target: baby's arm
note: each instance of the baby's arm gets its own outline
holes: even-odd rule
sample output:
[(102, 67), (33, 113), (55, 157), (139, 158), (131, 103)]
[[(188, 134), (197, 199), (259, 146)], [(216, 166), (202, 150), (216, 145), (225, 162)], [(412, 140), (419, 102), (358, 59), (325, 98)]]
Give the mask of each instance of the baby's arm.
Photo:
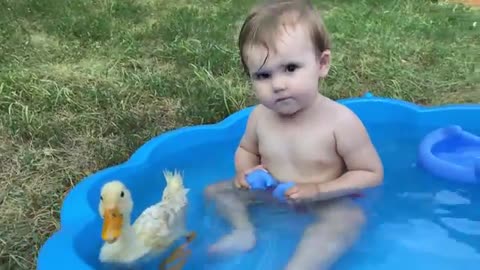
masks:
[(261, 164), (258, 150), (257, 125), (259, 109), (260, 104), (259, 106), (255, 107), (251, 113), (247, 122), (246, 129), (244, 134), (236, 151), (235, 156), (236, 181), (237, 187), (243, 186), (248, 188), (248, 185), (245, 181), (243, 176), (245, 172)]
[(379, 156), (370, 139), (365, 127), (358, 117), (348, 109), (344, 109), (338, 122), (338, 126), (334, 132), (337, 146), (337, 150), (344, 160), (348, 171), (338, 178), (331, 181), (322, 183), (318, 185), (319, 199), (328, 199), (351, 194), (358, 192), (363, 189), (376, 186), (381, 184), (383, 180), (383, 166)]

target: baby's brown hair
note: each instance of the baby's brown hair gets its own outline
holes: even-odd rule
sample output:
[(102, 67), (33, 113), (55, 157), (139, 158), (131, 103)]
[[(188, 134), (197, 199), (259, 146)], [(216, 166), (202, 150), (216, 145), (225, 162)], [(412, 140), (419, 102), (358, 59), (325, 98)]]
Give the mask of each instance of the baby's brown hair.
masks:
[(308, 0), (267, 0), (262, 3), (257, 5), (250, 11), (241, 28), (238, 40), (241, 61), (247, 76), (249, 72), (245, 61), (244, 50), (246, 45), (261, 45), (266, 46), (267, 50), (271, 49), (275, 50), (275, 41), (280, 31), (282, 26), (288, 25), (292, 25), (300, 23), (307, 27), (310, 33), (311, 40), (319, 55), (324, 51), (330, 49), (330, 40), (326, 28), (320, 15), (315, 9), (312, 3)]

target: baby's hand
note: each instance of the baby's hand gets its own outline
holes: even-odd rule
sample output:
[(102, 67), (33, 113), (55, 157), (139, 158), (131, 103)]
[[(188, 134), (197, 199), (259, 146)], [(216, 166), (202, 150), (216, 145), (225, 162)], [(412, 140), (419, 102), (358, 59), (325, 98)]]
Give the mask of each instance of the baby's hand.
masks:
[(285, 197), (290, 200), (295, 201), (299, 201), (312, 198), (318, 193), (318, 188), (317, 184), (309, 183), (297, 183), (297, 184), (285, 191)]
[(286, 202), (287, 200), (286, 196), (285, 195), (286, 191), (292, 188), (296, 184), (293, 182), (285, 182), (277, 185), (275, 189), (273, 191), (273, 196), (282, 202)]

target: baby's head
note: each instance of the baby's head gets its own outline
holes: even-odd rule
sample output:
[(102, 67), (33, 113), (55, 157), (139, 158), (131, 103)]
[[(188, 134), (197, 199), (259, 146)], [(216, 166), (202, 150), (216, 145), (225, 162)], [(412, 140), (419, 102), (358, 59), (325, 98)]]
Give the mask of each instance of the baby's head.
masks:
[(308, 0), (270, 0), (254, 8), (246, 19), (241, 29), (239, 37), (239, 45), (241, 60), (245, 71), (251, 79), (257, 96), (261, 103), (280, 114), (292, 114), (310, 105), (318, 94), (318, 80), (327, 76), (330, 64), (330, 42), (326, 29), (320, 16)]

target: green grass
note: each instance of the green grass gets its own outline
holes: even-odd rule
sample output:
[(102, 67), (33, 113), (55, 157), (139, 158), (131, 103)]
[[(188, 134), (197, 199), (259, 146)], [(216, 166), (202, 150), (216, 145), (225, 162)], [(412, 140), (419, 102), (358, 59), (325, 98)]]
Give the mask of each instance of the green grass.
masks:
[[(59, 227), (59, 209), (66, 192), (81, 179), (95, 171), (126, 160), (131, 153), (148, 139), (170, 129), (185, 125), (215, 122), (233, 112), (255, 102), (248, 83), (242, 72), (236, 47), (236, 36), (239, 25), (251, 1), (205, 0), (178, 1), (146, 0), (78, 0), (74, 1), (52, 0), (3, 0), (0, 4), (0, 225), (0, 269), (34, 269), (39, 246)], [(322, 92), (334, 99), (359, 95), (367, 89), (378, 95), (393, 97), (424, 104), (480, 102), (479, 73), (480, 25), (474, 26), (474, 22), (480, 23), (480, 12), (457, 6), (418, 0), (394, 1), (365, 0), (353, 1), (322, 1), (323, 12), (334, 42), (332, 71), (329, 78), (322, 83)]]

